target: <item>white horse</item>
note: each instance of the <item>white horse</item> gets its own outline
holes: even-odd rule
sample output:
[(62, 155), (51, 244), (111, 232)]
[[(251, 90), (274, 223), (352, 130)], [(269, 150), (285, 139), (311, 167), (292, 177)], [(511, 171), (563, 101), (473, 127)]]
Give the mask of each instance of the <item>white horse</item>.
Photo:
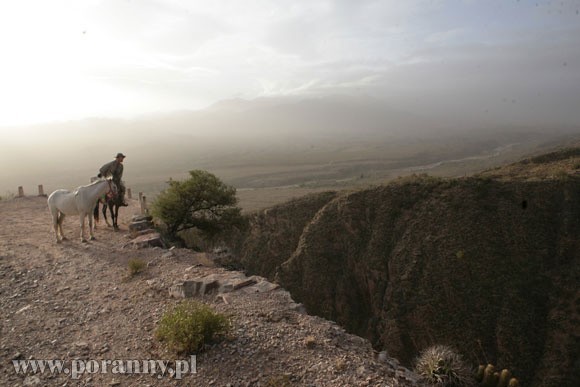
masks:
[[(109, 179), (100, 179), (88, 185), (79, 187), (72, 192), (67, 190), (61, 189), (54, 191), (48, 198), (48, 205), (51, 213), (57, 244), (66, 239), (62, 230), (62, 224), (66, 215), (79, 215), (80, 225), (80, 234), (81, 242), (88, 242), (84, 237), (85, 221), (85, 217), (89, 216), (89, 227), (90, 239), (94, 241), (93, 228), (93, 212), (98, 198), (102, 195), (109, 192), (116, 196), (118, 187)], [(59, 240), (59, 231), (61, 238)]]

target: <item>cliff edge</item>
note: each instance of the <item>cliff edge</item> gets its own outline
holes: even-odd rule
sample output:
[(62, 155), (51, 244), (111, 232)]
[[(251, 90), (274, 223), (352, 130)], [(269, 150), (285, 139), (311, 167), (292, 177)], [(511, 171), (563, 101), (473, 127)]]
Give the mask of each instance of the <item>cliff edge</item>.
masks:
[(297, 200), (251, 215), (249, 232), (232, 244), (238, 260), (249, 272), (275, 279), (312, 313), (336, 321), (349, 331), (368, 338), (377, 349), (384, 349), (408, 366), (421, 350), (433, 344), (453, 345), (475, 365), (491, 362), (510, 369), (527, 386), (573, 386), (580, 378), (580, 289), (580, 147), (572, 147), (465, 178), (441, 179), (424, 176), (404, 178), (387, 185), (352, 192), (324, 193)]

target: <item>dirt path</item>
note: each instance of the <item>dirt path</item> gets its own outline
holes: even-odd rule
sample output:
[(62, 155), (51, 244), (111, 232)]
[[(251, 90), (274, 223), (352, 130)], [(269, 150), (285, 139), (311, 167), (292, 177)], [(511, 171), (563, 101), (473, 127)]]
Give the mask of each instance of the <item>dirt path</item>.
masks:
[[(0, 365), (0, 385), (23, 383), (23, 375), (16, 375), (9, 361), (13, 359), (87, 359), (92, 355), (114, 359), (124, 358), (149, 359), (155, 348), (150, 335), (164, 300), (143, 294), (143, 288), (135, 285), (134, 280), (128, 281), (127, 261), (136, 252), (121, 248), (127, 241), (127, 231), (115, 232), (101, 225), (96, 231), (97, 240), (86, 244), (80, 244), (78, 220), (71, 217), (65, 220), (64, 231), (69, 240), (57, 245), (54, 240), (45, 198), (27, 197), (0, 202), (0, 218), (4, 219), (0, 228), (0, 356), (3, 360)], [(70, 381), (66, 375), (57, 376), (37, 375), (43, 383), (60, 384)], [(136, 209), (134, 205), (121, 211), (121, 228), (127, 230), (127, 220)], [(150, 261), (159, 251), (140, 251), (139, 256)], [(36, 381), (30, 377), (28, 383)], [(91, 381), (98, 379), (96, 374)]]
[[(146, 360), (151, 359), (171, 360), (177, 358), (153, 337), (156, 325), (163, 312), (178, 301), (170, 298), (166, 288), (177, 280), (196, 278), (227, 272), (188, 250), (176, 249), (170, 252), (158, 248), (135, 250), (122, 247), (128, 242), (128, 221), (138, 210), (135, 200), (128, 208), (121, 208), (120, 220), (121, 232), (115, 232), (101, 224), (96, 231), (97, 240), (82, 244), (78, 237), (78, 221), (72, 217), (65, 220), (64, 231), (69, 239), (61, 244), (55, 244), (45, 197), (24, 197), (0, 202), (0, 385), (60, 385), (120, 386), (175, 385), (181, 383), (168, 376), (141, 374), (114, 374), (111, 367), (107, 373), (86, 373), (73, 380), (70, 374), (48, 372), (19, 374), (15, 371), (12, 360), (51, 359), (64, 360), (66, 366), (72, 366), (74, 361), (97, 361), (124, 359)], [(348, 334), (331, 322), (302, 314), (290, 307), (294, 305), (287, 292), (280, 290), (263, 293), (250, 289), (227, 294), (227, 302), (214, 296), (204, 299), (219, 311), (233, 316), (233, 339), (217, 344), (210, 350), (197, 356), (197, 374), (184, 376), (183, 385), (249, 386), (328, 385), (412, 385), (414, 376), (391, 359), (377, 360), (368, 342)], [(149, 263), (146, 272), (129, 278), (127, 261), (131, 258), (139, 258)]]

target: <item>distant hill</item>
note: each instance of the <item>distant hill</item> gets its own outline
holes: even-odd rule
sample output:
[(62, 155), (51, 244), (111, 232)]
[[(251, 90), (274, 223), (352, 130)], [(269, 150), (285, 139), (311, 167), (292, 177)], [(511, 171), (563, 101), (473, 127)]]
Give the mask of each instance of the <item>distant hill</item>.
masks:
[(580, 146), (537, 156), (470, 177), (455, 179), (443, 179), (424, 176), (404, 178), (387, 185), (348, 192), (328, 192), (302, 198), (255, 213), (250, 218), (250, 229), (231, 244), (239, 263), (249, 271), (275, 279), (312, 313), (334, 320), (353, 332), (368, 338), (376, 345), (409, 366), (420, 350), (433, 344), (453, 345), (475, 365), (489, 362), (512, 369), (524, 386), (573, 387), (580, 378), (580, 345), (580, 308)]
[[(104, 162), (109, 161), (118, 151), (127, 153), (125, 179), (131, 184), (147, 190), (160, 185), (170, 177), (178, 178), (197, 168), (209, 170), (238, 187), (254, 188), (302, 184), (321, 186), (362, 175), (375, 180), (390, 175), (392, 170), (472, 157), (485, 156), (499, 147), (512, 146), (504, 155), (519, 155), (551, 142), (559, 145), (573, 135), (580, 136), (580, 128), (513, 127), (481, 125), (474, 121), (471, 126), (460, 125), (453, 116), (436, 120), (419, 112), (407, 112), (394, 109), (381, 100), (368, 97), (329, 96), (317, 98), (265, 98), (253, 100), (227, 100), (200, 111), (184, 111), (138, 117), (130, 120), (97, 118), (16, 128), (4, 128), (0, 163), (11, 167), (3, 169), (0, 181), (0, 193), (7, 190), (15, 191), (18, 185), (33, 187), (43, 183), (47, 190), (84, 184)], [(458, 174), (481, 169), (483, 165), (471, 162), (467, 169), (460, 162), (444, 173)]]

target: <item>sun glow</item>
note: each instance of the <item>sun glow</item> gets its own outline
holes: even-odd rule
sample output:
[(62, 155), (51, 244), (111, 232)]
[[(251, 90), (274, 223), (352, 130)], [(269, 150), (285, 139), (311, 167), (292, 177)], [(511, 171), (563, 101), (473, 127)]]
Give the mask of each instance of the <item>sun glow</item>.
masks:
[(79, 118), (95, 115), (115, 115), (124, 112), (139, 104), (139, 93), (124, 91), (114, 86), (106, 70), (115, 67), (143, 62), (134, 48), (108, 38), (106, 31), (96, 29), (85, 15), (87, 8), (81, 8), (74, 1), (46, 2), (17, 1), (1, 5), (0, 17), (0, 43), (3, 53), (0, 63), (0, 102), (3, 108), (0, 117), (0, 125), (14, 125)]
[[(68, 120), (90, 117), (133, 117), (137, 115), (203, 108), (223, 99), (289, 95), (363, 94), (386, 99), (400, 109), (462, 112), (470, 118), (475, 115), (487, 121), (487, 111), (505, 113), (509, 119), (537, 120), (549, 117), (560, 122), (577, 122), (579, 36), (577, 1), (506, 2), (499, 0), (480, 2), (458, 0), (450, 1), (391, 0), (354, 2), (318, 0), (288, 4), (273, 1), (249, 0), (243, 2), (188, 0), (131, 1), (127, 0), (8, 0), (0, 2), (0, 126)], [(519, 104), (503, 104), (505, 99)]]

